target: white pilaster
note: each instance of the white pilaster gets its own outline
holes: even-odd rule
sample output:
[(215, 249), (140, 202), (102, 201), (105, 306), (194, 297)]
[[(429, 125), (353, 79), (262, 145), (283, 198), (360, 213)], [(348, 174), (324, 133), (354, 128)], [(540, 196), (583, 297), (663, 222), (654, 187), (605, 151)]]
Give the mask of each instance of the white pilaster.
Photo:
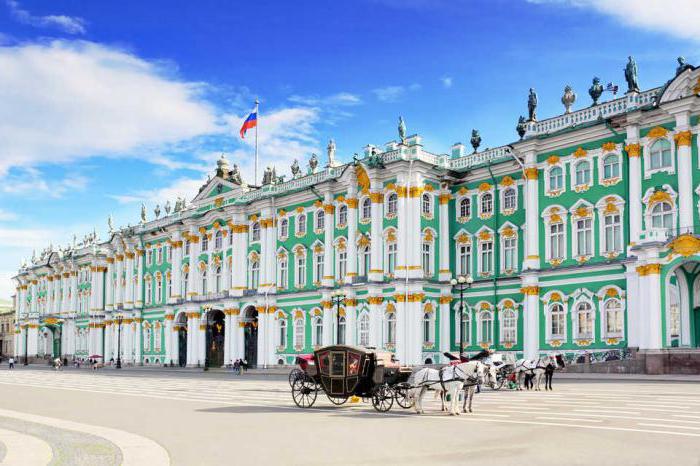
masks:
[(334, 269), (334, 243), (335, 219), (332, 193), (326, 192), (324, 195), (324, 238), (324, 270), (323, 277), (317, 277), (321, 282), (322, 286), (331, 287), (335, 284), (333, 271)]
[(522, 275), (522, 287), (521, 291), (524, 295), (523, 320), (523, 350), (525, 359), (536, 359), (539, 355), (539, 316), (540, 312), (539, 305), (539, 285), (537, 275), (533, 274)]
[(638, 243), (642, 230), (642, 204), (641, 181), (642, 177), (641, 168), (641, 151), (639, 141), (639, 126), (635, 124), (627, 126), (627, 134), (625, 150), (628, 156), (629, 170), (629, 215), (630, 243)]
[[(524, 270), (531, 269), (539, 269), (540, 260), (539, 247), (539, 214), (538, 181), (539, 173), (537, 167), (536, 152), (533, 150), (525, 152), (525, 167), (524, 171), (525, 183), (526, 236), (526, 255), (523, 267)], [(495, 267), (500, 267), (497, 263)]]
[(449, 221), (449, 202), (451, 195), (449, 191), (443, 191), (438, 195), (439, 208), (438, 212), (439, 228), (439, 270), (438, 277), (440, 281), (449, 281), (452, 277), (452, 271), (450, 265), (450, 244)]
[(370, 232), (371, 236), (370, 251), (370, 267), (368, 281), (383, 281), (383, 206), (384, 199), (383, 192), (383, 184), (378, 178), (378, 174), (373, 174), (371, 182), (371, 190), (370, 194), (371, 204), (371, 219)]
[(357, 237), (358, 215), (358, 202), (356, 190), (356, 181), (351, 177), (346, 203), (348, 211), (346, 252), (347, 256), (345, 282), (350, 285), (357, 276), (357, 246), (356, 241)]

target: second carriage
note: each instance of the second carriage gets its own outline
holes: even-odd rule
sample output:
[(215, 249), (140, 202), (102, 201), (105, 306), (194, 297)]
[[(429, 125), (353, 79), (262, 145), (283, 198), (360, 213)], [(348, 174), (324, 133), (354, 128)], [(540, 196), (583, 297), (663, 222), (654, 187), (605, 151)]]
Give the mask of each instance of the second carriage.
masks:
[(320, 348), (311, 355), (298, 359), (300, 367), (290, 378), (293, 399), (296, 405), (302, 408), (308, 408), (314, 405), (319, 392), (323, 392), (333, 404), (340, 405), (345, 403), (349, 398), (354, 396), (370, 400), (376, 411), (387, 412), (395, 403), (404, 408), (409, 408), (411, 404), (408, 391), (410, 387), (408, 380), (412, 372), (412, 368), (400, 366), (391, 353), (355, 346), (335, 345)]

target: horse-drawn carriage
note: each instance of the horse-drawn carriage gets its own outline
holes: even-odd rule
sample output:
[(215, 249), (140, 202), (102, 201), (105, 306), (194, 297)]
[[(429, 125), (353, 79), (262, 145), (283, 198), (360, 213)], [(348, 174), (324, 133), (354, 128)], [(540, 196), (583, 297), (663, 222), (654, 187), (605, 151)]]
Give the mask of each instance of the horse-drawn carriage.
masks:
[(302, 408), (308, 408), (314, 405), (319, 391), (323, 391), (333, 404), (342, 405), (351, 397), (355, 396), (371, 400), (373, 407), (380, 412), (389, 411), (395, 400), (402, 408), (410, 408), (412, 404), (409, 398), (409, 387), (408, 380), (412, 372), (411, 368), (401, 366), (393, 358), (391, 353), (353, 346), (337, 345), (320, 348), (312, 356), (299, 357), (296, 362), (300, 367), (290, 374), (292, 396), (296, 405)]

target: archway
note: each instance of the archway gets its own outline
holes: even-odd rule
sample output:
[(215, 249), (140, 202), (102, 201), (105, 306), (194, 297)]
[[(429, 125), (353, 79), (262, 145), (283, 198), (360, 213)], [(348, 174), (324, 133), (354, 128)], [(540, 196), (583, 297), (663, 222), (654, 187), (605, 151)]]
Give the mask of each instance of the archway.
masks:
[(185, 367), (187, 363), (187, 318), (185, 312), (179, 314), (175, 324), (178, 332), (178, 365), (181, 367)]
[(257, 363), (257, 356), (258, 350), (257, 346), (258, 340), (258, 312), (254, 306), (248, 306), (243, 313), (244, 337), (244, 358), (251, 367), (255, 367)]
[(207, 314), (206, 341), (206, 365), (209, 367), (220, 367), (224, 366), (225, 317), (224, 313), (220, 310), (209, 310)]
[(663, 345), (667, 347), (700, 347), (700, 262), (695, 260), (688, 260), (680, 264), (668, 272), (664, 283), (666, 290), (665, 295), (663, 339)]

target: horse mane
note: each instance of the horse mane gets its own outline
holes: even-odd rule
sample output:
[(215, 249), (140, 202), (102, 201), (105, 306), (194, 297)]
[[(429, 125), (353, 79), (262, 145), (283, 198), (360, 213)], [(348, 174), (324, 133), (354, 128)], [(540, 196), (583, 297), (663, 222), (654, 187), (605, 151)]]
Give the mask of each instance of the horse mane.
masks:
[(491, 354), (489, 350), (482, 349), (480, 352), (473, 356), (468, 359), (471, 361), (481, 361), (486, 358), (488, 358)]

